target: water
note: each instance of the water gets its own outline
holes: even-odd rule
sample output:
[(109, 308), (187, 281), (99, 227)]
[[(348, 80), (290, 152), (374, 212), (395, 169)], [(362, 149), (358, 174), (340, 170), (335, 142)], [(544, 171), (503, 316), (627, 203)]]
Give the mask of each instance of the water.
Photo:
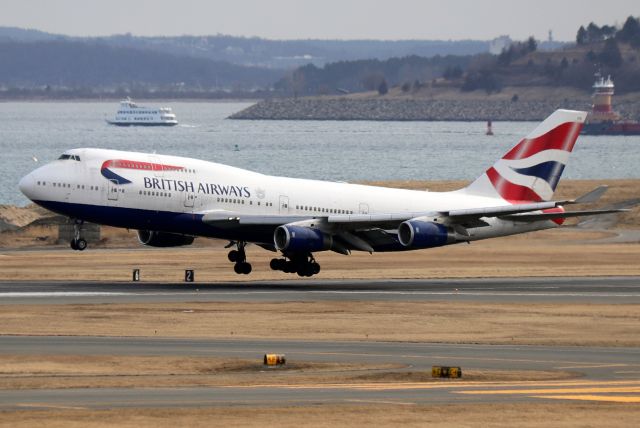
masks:
[[(494, 122), (494, 137), (484, 136), (485, 124), (478, 122), (365, 122), (303, 121), (234, 121), (224, 119), (229, 115), (246, 107), (247, 103), (170, 102), (181, 124), (173, 128), (153, 127), (116, 127), (105, 124), (104, 119), (115, 112), (118, 102), (0, 102), (0, 145), (2, 160), (0, 164), (0, 204), (25, 205), (28, 201), (17, 189), (19, 179), (37, 166), (32, 157), (37, 157), (40, 164), (53, 160), (67, 149), (81, 147), (97, 147), (185, 156), (223, 163), (269, 174), (341, 181), (431, 179), (474, 179), (512, 146), (537, 125), (530, 122)], [(596, 137), (582, 136), (563, 176), (575, 179), (640, 178), (640, 137)], [(157, 106), (163, 103), (147, 103)]]

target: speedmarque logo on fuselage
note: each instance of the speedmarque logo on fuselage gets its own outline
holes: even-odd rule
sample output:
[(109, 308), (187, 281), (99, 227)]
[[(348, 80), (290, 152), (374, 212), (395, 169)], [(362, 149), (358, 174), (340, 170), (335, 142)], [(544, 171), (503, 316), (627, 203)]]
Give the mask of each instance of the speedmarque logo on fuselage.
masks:
[[(225, 185), (214, 183), (187, 181), (189, 180), (172, 179), (143, 176), (144, 188), (156, 190), (186, 192), (205, 194), (211, 195), (228, 196), (247, 198), (251, 198), (251, 193), (248, 187), (244, 186), (230, 185)], [(132, 183), (132, 181), (114, 172), (112, 169), (125, 169), (143, 171), (184, 171), (186, 167), (145, 162), (117, 159), (104, 161), (101, 168), (101, 174), (109, 180), (119, 185), (123, 185)]]

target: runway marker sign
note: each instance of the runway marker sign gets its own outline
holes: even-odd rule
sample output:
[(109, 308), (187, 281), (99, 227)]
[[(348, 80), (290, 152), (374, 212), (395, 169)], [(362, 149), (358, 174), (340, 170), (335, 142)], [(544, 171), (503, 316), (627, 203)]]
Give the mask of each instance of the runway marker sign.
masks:
[(432, 366), (432, 377), (437, 378), (462, 378), (462, 371), (460, 367), (436, 366)]
[(264, 365), (271, 366), (281, 366), (285, 364), (286, 362), (286, 358), (284, 354), (265, 354), (263, 360), (264, 361)]

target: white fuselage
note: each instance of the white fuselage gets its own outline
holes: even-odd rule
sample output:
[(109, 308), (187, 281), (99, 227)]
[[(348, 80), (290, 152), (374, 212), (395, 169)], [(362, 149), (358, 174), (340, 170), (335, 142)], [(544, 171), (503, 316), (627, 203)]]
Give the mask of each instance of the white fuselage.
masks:
[[(333, 215), (347, 215), (414, 212), (434, 212), (471, 208), (505, 206), (510, 204), (505, 200), (470, 194), (463, 191), (441, 192), (416, 191), (352, 184), (270, 176), (216, 163), (182, 157), (88, 148), (66, 151), (62, 158), (39, 168), (22, 179), (19, 187), (27, 197), (42, 206), (70, 217), (121, 227), (156, 230), (233, 239), (232, 232), (200, 232), (201, 229), (176, 230), (170, 219), (216, 211), (256, 215), (285, 215), (307, 217), (325, 217)], [(470, 229), (472, 240), (555, 227), (551, 221), (522, 224), (488, 218), (489, 227)]]

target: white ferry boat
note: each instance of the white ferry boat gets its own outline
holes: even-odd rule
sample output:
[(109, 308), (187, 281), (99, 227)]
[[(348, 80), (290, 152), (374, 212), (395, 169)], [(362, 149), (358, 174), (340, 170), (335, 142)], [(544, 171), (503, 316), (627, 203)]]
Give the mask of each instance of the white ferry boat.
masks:
[(128, 99), (120, 102), (119, 108), (113, 120), (106, 119), (109, 124), (121, 126), (174, 126), (178, 123), (175, 115), (169, 107), (152, 108), (148, 107), (140, 106)]

